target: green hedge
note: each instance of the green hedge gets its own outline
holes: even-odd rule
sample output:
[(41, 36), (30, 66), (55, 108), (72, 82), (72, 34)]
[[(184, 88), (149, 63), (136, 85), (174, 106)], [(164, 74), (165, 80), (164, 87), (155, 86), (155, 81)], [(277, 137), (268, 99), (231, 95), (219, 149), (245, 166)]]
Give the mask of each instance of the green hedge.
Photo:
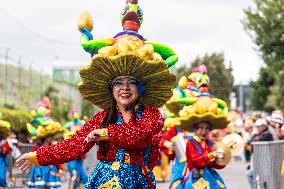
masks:
[(16, 133), (25, 133), (27, 132), (26, 127), (26, 122), (27, 124), (30, 120), (31, 119), (30, 112), (25, 111), (21, 110), (12, 110), (4, 108), (0, 108), (0, 112), (2, 113), (4, 122), (5, 121), (8, 121), (11, 125), (11, 130)]

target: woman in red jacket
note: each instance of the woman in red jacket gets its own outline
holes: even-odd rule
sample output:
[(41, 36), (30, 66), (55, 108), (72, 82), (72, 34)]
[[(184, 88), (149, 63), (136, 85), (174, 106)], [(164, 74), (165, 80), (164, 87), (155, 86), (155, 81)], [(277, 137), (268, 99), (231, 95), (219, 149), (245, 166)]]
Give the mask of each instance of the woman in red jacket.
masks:
[(109, 58), (99, 55), (95, 55), (92, 60), (91, 64), (80, 70), (81, 77), (83, 82), (79, 84), (79, 88), (84, 97), (105, 110), (98, 113), (70, 138), (51, 146), (43, 146), (36, 151), (24, 155), (18, 159), (17, 164), (20, 169), (24, 170), (28, 169), (31, 165), (39, 165), (58, 164), (65, 163), (69, 161), (82, 158), (96, 143), (99, 147), (97, 158), (101, 161), (97, 165), (89, 178), (85, 188), (91, 189), (93, 188), (116, 187), (135, 189), (136, 188), (155, 188), (156, 183), (151, 169), (157, 164), (158, 158), (158, 144), (162, 134), (163, 120), (157, 107), (162, 106), (171, 96), (171, 89), (175, 81), (175, 77), (169, 73), (166, 63), (163, 61), (153, 63), (146, 61), (134, 53), (129, 53), (113, 58)]

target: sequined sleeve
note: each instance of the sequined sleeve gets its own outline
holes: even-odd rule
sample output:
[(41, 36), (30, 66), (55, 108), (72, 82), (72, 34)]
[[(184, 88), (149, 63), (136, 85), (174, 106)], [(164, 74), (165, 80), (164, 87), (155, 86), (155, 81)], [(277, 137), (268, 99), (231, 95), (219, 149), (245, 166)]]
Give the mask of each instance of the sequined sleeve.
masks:
[(157, 108), (147, 106), (141, 118), (136, 121), (133, 120), (128, 123), (124, 123), (119, 126), (115, 125), (110, 125), (108, 128), (108, 133), (109, 141), (115, 144), (120, 147), (132, 149), (140, 149), (148, 147), (153, 145), (158, 144), (162, 134), (161, 130), (163, 126), (163, 120), (159, 111)]
[(68, 162), (72, 160), (79, 159), (87, 153), (95, 144), (95, 142), (86, 143), (84, 141), (86, 137), (91, 131), (100, 127), (100, 123), (101, 123), (105, 115), (105, 112), (101, 112), (97, 114), (91, 119), (91, 120), (86, 123), (82, 129), (78, 131), (70, 138), (56, 144), (49, 146), (43, 146), (38, 149), (36, 155), (37, 160), (39, 164), (39, 165), (62, 164)]

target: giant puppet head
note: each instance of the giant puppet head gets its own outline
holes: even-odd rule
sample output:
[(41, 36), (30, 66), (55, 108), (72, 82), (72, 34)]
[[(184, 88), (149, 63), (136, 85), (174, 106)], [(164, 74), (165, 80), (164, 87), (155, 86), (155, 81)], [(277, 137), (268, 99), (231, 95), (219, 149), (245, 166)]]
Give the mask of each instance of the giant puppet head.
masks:
[(198, 67), (193, 69), (192, 72), (192, 73), (188, 78), (189, 82), (193, 82), (197, 88), (199, 92), (208, 92), (209, 78), (207, 74), (207, 69), (205, 65), (203, 64)]
[(126, 5), (122, 11), (120, 15), (120, 17), (122, 24), (124, 30), (131, 30), (138, 31), (143, 21), (143, 11), (138, 4), (138, 0), (127, 0), (126, 3)]

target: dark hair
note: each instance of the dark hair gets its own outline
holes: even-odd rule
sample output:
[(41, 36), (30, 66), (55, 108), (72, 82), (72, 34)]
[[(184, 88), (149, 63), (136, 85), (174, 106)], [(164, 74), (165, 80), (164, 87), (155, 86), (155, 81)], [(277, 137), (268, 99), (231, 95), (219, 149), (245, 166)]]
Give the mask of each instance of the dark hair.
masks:
[(116, 123), (118, 115), (117, 116), (118, 112), (116, 105), (116, 102), (113, 96), (112, 98), (112, 102), (110, 107), (107, 111), (107, 113), (103, 120), (101, 124), (101, 128), (107, 128), (109, 124), (114, 123), (112, 124)]

